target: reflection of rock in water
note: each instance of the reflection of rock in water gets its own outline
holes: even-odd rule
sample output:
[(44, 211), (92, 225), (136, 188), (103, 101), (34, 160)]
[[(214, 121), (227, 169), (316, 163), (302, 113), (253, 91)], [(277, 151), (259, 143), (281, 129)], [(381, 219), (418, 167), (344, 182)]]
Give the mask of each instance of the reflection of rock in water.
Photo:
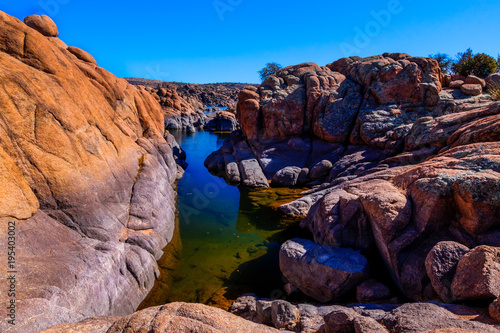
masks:
[(183, 248), (179, 228), (179, 220), (177, 216), (174, 234), (172, 240), (164, 249), (164, 254), (158, 262), (160, 275), (157, 279), (153, 288), (144, 300), (139, 306), (138, 310), (144, 309), (149, 307), (166, 304), (167, 298), (171, 290), (172, 283), (175, 275), (180, 265), (180, 261)]
[(231, 133), (219, 133), (217, 139), (217, 146), (221, 147), (223, 143), (228, 137), (229, 139), (230, 134)]
[(242, 188), (240, 198), (240, 212), (236, 226), (237, 230), (242, 233), (256, 233), (265, 238), (270, 233), (265, 231), (274, 231), (281, 230), (294, 225), (300, 222), (301, 218), (290, 218), (285, 216), (276, 208), (283, 203), (292, 201), (301, 196), (302, 189), (276, 188), (263, 188), (252, 190)]

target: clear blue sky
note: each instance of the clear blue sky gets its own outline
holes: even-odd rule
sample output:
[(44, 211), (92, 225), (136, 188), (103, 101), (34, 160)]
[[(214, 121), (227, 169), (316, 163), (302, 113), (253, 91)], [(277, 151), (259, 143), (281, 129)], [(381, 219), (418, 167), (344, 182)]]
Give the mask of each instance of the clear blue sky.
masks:
[(80, 47), (90, 52), (101, 66), (121, 77), (143, 77), (164, 80), (200, 83), (217, 82), (259, 82), (257, 71), (268, 62), (275, 61), (285, 66), (306, 62), (314, 62), (324, 65), (344, 56), (351, 55), (369, 56), (386, 52), (404, 52), (418, 56), (426, 56), (431, 53), (442, 52), (454, 55), (470, 47), (476, 52), (483, 52), (496, 57), (500, 50), (500, 1), (440, 0), (369, 0), (351, 1), (329, 0), (325, 1), (267, 0), (167, 0), (160, 1), (53, 0), (2, 1), (0, 10), (21, 19), (33, 13), (45, 13), (52, 17), (59, 27), (60, 36), (68, 45)]

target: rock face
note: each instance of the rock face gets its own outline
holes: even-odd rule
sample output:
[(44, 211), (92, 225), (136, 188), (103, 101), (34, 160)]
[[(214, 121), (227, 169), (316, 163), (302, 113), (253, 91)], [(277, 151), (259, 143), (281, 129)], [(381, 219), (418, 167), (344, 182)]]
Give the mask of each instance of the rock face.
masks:
[(202, 110), (202, 105), (197, 103), (190, 103), (177, 94), (179, 93), (173, 88), (160, 88), (162, 87), (154, 88), (147, 86), (139, 85), (139, 89), (144, 89), (152, 94), (155, 99), (160, 103), (165, 113), (165, 129), (190, 129), (203, 128), (206, 122), (206, 117)]
[(83, 50), (76, 47), (68, 47), (67, 50), (73, 54), (79, 59), (86, 62), (90, 63), (94, 65), (98, 65), (96, 61), (90, 54)]
[[(305, 217), (301, 225), (310, 230), (317, 244), (356, 249), (380, 256), (396, 285), (404, 295), (415, 301), (432, 299), (434, 288), (444, 299), (449, 295), (450, 287), (438, 286), (437, 281), (453, 273), (454, 264), (452, 260), (426, 268), (426, 256), (441, 241), (452, 241), (471, 249), (481, 245), (500, 247), (500, 200), (500, 134), (500, 104), (492, 102), (487, 95), (469, 97), (457, 89), (442, 89), (443, 83), (462, 81), (460, 85), (476, 85), (482, 90), (482, 80), (474, 77), (442, 76), (436, 62), (431, 59), (411, 57), (405, 54), (386, 54), (368, 58), (343, 58), (325, 67), (309, 63), (284, 68), (257, 88), (249, 87), (240, 91), (237, 112), (242, 131), (228, 141), (206, 161), (212, 173), (227, 177), (224, 154), (229, 151), (234, 157), (244, 152), (245, 158), (256, 160), (267, 179), (273, 179), (272, 187), (294, 184), (299, 169), (309, 171), (304, 185), (310, 187), (303, 197), (280, 207), (285, 214)], [(325, 178), (316, 175), (317, 169), (330, 171)]]
[[(90, 62), (77, 57), (59, 42), (53, 42), (56, 31), (44, 17), (26, 18), (28, 25), (0, 11), (0, 102), (0, 195), (2, 199), (0, 203), (0, 246), (7, 248), (7, 226), (15, 224), (17, 253), (15, 268), (23, 281), (17, 285), (17, 322), (15, 328), (2, 319), (0, 326), (1, 332), (36, 332), (58, 323), (78, 321), (94, 315), (125, 315), (133, 312), (152, 287), (158, 272), (156, 262), (171, 239), (175, 224), (175, 194), (171, 186), (177, 175), (177, 167), (170, 146), (164, 137), (164, 112), (156, 100), (146, 90), (137, 88)], [(4, 264), (0, 270), (0, 279), (7, 279), (7, 268)], [(44, 36), (29, 26), (41, 27), (44, 22)], [(0, 315), (6, 319), (6, 308), (2, 306)]]
[(357, 251), (351, 249), (322, 246), (310, 241), (302, 239), (293, 239), (284, 243), (280, 250), (280, 268), (284, 276), (295, 286), (307, 295), (321, 302), (329, 302), (338, 300), (344, 295), (352, 290), (364, 280), (367, 278), (368, 264), (366, 258)]

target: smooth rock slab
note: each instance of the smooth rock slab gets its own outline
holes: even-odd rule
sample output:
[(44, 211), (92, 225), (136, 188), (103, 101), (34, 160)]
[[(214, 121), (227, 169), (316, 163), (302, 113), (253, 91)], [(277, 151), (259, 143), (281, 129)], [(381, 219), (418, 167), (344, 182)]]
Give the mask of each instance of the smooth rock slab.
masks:
[(242, 180), (244, 186), (249, 187), (269, 187), (268, 181), (263, 172), (257, 160), (255, 159), (250, 159), (246, 160), (242, 160), (239, 164), (240, 172)]
[(106, 333), (109, 328), (116, 321), (121, 317), (93, 317), (77, 323), (62, 324), (50, 327), (42, 332), (44, 333)]
[(131, 333), (147, 332), (152, 333), (162, 333), (166, 332), (171, 333), (197, 332), (218, 333), (231, 333), (246, 332), (263, 333), (280, 332), (273, 328), (251, 322), (220, 309), (200, 304), (171, 303), (166, 305), (150, 308), (140, 311), (116, 321), (107, 332), (110, 333), (120, 333), (124, 332)]
[(283, 244), (280, 251), (280, 268), (285, 277), (294, 285), (304, 293), (309, 296), (321, 302), (326, 302), (338, 300), (344, 295), (353, 289), (362, 282), (367, 279), (368, 265), (367, 259), (358, 251), (352, 249), (335, 247), (322, 246), (308, 240), (296, 238), (288, 241)]

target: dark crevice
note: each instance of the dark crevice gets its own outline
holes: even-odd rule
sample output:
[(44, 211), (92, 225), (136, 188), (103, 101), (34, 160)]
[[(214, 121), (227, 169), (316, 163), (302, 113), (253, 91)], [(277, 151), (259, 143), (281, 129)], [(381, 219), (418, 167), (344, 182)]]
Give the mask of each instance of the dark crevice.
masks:
[(23, 57), (26, 57), (27, 45), (27, 34), (25, 31), (24, 35), (23, 46)]

